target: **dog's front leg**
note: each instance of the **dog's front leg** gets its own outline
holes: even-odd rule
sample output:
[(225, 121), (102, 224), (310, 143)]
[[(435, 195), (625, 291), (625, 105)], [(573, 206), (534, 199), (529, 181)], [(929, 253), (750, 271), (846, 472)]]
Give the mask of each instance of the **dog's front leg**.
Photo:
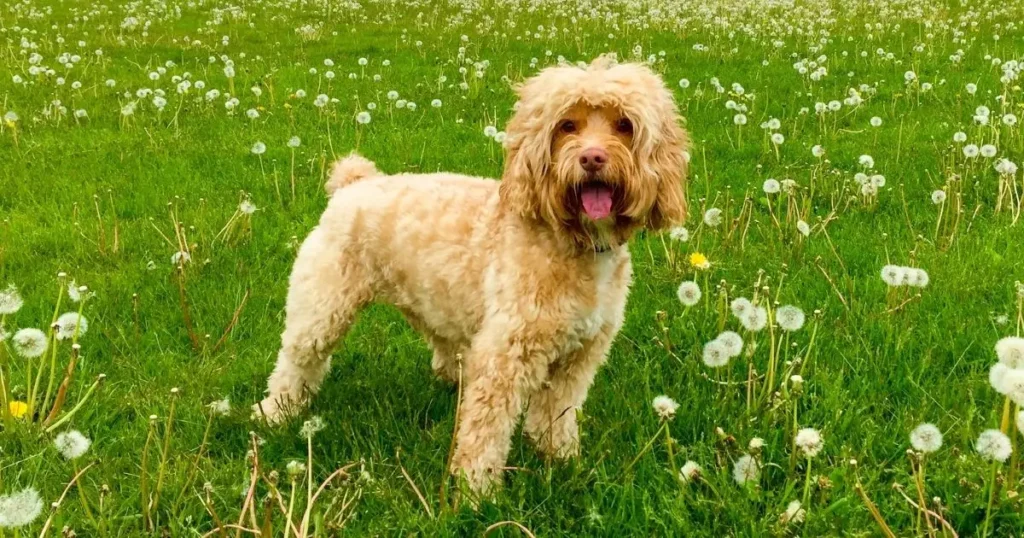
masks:
[(524, 431), (544, 455), (557, 458), (569, 458), (579, 454), (579, 430), (577, 422), (577, 410), (582, 407), (597, 370), (605, 361), (616, 331), (615, 327), (607, 326), (593, 339), (584, 343), (583, 347), (564, 359), (551, 374), (544, 386), (531, 396), (524, 424)]
[(532, 356), (520, 346), (503, 345), (501, 349), (487, 349), (474, 345), (466, 359), (468, 364), (457, 432), (456, 449), (452, 464), (452, 474), (463, 476), (472, 490), (479, 495), (489, 495), (500, 483), (510, 448), (512, 435), (528, 395), (539, 386), (547, 372), (548, 359), (542, 355)]

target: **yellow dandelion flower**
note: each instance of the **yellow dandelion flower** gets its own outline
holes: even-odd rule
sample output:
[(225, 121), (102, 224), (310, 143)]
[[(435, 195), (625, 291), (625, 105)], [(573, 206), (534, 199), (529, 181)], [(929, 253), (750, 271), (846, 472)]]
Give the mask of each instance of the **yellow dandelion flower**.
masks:
[(10, 401), (9, 404), (9, 410), (11, 414), (14, 418), (21, 418), (26, 415), (28, 410), (28, 406), (25, 402), (17, 401)]
[(695, 252), (690, 255), (689, 259), (691, 266), (697, 269), (704, 270), (708, 269), (710, 267), (710, 263), (706, 256), (699, 252)]

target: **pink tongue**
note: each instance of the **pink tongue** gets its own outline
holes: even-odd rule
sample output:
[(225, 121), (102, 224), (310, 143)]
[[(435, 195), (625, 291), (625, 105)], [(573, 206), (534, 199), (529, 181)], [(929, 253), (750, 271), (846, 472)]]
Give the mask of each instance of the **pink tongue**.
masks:
[(581, 199), (585, 214), (592, 220), (599, 220), (608, 216), (611, 212), (613, 201), (612, 191), (609, 187), (602, 185), (588, 185), (582, 188)]

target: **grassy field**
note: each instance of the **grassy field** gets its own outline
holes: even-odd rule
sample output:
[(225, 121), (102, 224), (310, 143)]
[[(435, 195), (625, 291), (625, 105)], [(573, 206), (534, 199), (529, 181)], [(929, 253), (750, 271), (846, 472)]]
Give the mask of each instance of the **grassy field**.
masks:
[[(0, 290), (15, 284), (25, 306), (2, 293), (0, 361), (7, 411), (0, 436), (0, 537), (59, 533), (66, 525), (82, 536), (235, 536), (234, 524), (283, 536), (289, 501), (296, 531), (309, 534), (479, 536), (500, 522), (516, 522), (537, 536), (871, 536), (898, 535), (1020, 536), (1024, 522), (1016, 408), (989, 384), (997, 340), (1024, 330), (1024, 222), (1020, 222), (1022, 138), (1023, 2), (1008, 2), (672, 0), (665, 2), (470, 2), (143, 0), (127, 2), (24, 0), (0, 7)], [(278, 428), (249, 421), (249, 406), (260, 399), (279, 343), (287, 279), (297, 246), (324, 209), (323, 176), (331, 160), (356, 148), (386, 172), (447, 170), (496, 177), (502, 169), (502, 145), (487, 133), (501, 131), (515, 103), (511, 84), (559, 61), (586, 61), (609, 51), (626, 60), (650, 62), (673, 88), (693, 139), (687, 237), (643, 235), (631, 245), (636, 273), (626, 323), (583, 408), (581, 458), (570, 462), (544, 462), (517, 433), (503, 492), (474, 509), (461, 502), (445, 472), (455, 419), (457, 389), (431, 377), (429, 348), (392, 307), (366, 310), (337, 353), (325, 387), (306, 414)], [(80, 310), (89, 326), (45, 336), (47, 354), (31, 359), (14, 332), (28, 327), (46, 331), (55, 315)], [(702, 349), (723, 330), (739, 331), (748, 347), (723, 369), (705, 366)], [(767, 328), (749, 331), (728, 309), (738, 296), (756, 300), (773, 313)], [(990, 463), (975, 442), (987, 428), (1006, 432), (1015, 450), (1004, 463)], [(940, 449), (923, 457), (912, 451), (908, 434), (921, 423), (934, 423), (945, 437)], [(926, 270), (928, 286), (889, 286), (882, 276), (887, 264)], [(55, 444), (55, 437), (72, 429), (92, 440), (85, 454), (68, 461)], [(807, 316), (802, 328), (790, 333), (774, 322), (780, 305), (797, 305)], [(824, 446), (812, 459), (793, 444), (797, 428), (816, 428)], [(662, 394), (680, 403), (674, 420), (660, 420), (651, 405)], [(680, 304), (677, 287), (694, 280), (704, 294), (693, 307)], [(330, 478), (301, 529), (310, 477), (315, 488)], [(735, 463), (750, 454), (757, 477), (738, 484)], [(20, 528), (6, 528), (33, 513), (28, 487), (39, 493), (43, 512)], [(690, 460), (701, 466), (700, 476), (680, 481), (677, 469)], [(299, 431), (314, 416), (325, 424), (308, 442)], [(68, 298), (70, 281), (89, 287), (83, 303)], [(507, 523), (490, 531), (493, 536), (524, 535)], [(779, 519), (793, 500), (803, 502), (797, 517)], [(312, 454), (311, 474), (288, 473)], [(61, 391), (67, 399), (49, 421), (47, 415)], [(690, 262), (698, 252), (711, 262), (705, 270)], [(65, 453), (85, 447), (62, 436)], [(257, 478), (248, 450), (258, 448)], [(921, 517), (921, 499), (937, 517)]]

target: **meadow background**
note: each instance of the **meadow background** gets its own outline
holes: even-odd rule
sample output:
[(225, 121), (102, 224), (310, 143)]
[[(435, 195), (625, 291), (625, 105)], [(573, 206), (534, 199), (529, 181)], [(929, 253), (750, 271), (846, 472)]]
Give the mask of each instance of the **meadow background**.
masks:
[[(930, 534), (915, 504), (921, 498), (962, 536), (1022, 534), (1020, 436), (988, 376), (997, 340), (1023, 330), (1024, 224), (1017, 220), (1024, 183), (1014, 165), (1024, 159), (1021, 130), (1024, 2), (670, 0), (665, 2), (531, 1), (20, 0), (0, 6), (0, 287), (15, 284), (25, 306), (3, 317), (0, 363), (9, 400), (25, 402), (32, 388), (25, 378), (54, 365), (58, 384), (73, 354), (68, 339), (51, 342), (57, 354), (26, 360), (13, 347), (13, 332), (34, 326), (46, 331), (55, 314), (80, 308), (87, 322), (60, 419), (6, 414), (0, 438), (0, 496), (35, 488), (43, 513), (22, 528), (0, 528), (0, 536), (28, 536), (69, 527), (82, 536), (235, 535), (228, 523), (281, 536), (293, 484), (297, 526), (307, 503), (306, 475), (289, 475), (287, 463), (312, 458), (316, 486), (345, 465), (310, 510), (309, 534), (478, 536), (495, 523), (515, 521), (538, 536), (884, 536), (870, 505), (897, 536)], [(461, 502), (445, 471), (455, 418), (456, 389), (431, 377), (428, 347), (391, 307), (369, 308), (334, 356), (334, 368), (308, 413), (278, 428), (249, 421), (249, 406), (260, 399), (278, 347), (287, 279), (297, 246), (325, 207), (322, 180), (331, 161), (356, 148), (387, 173), (453, 171), (497, 178), (502, 168), (502, 132), (515, 100), (511, 85), (548, 65), (589, 60), (602, 53), (651, 64), (673, 89), (693, 139), (687, 234), (642, 235), (632, 245), (636, 277), (624, 327), (584, 406), (582, 457), (569, 463), (545, 462), (517, 434), (504, 491), (475, 510)], [(702, 363), (702, 348), (724, 329), (743, 329), (726, 307), (736, 297), (760, 298), (765, 306), (796, 305), (807, 314), (803, 328), (784, 336), (777, 326), (743, 334), (750, 354), (716, 370)], [(939, 426), (945, 442), (928, 456), (922, 496), (916, 490), (908, 433), (923, 421)], [(974, 449), (979, 433), (993, 427), (1011, 435), (1015, 455), (992, 466)], [(761, 374), (777, 354), (777, 379), (764, 399), (748, 404), (743, 384), (750, 364)], [(813, 460), (795, 456), (793, 419), (822, 433), (823, 449)], [(881, 269), (890, 264), (927, 270), (928, 286), (887, 286)], [(68, 462), (54, 444), (54, 435), (74, 429), (92, 441), (86, 453)], [(651, 400), (665, 394), (680, 403), (666, 442)], [(734, 462), (753, 450), (761, 476), (742, 485), (733, 480)], [(701, 479), (681, 482), (669, 463), (669, 447), (677, 467), (689, 459), (702, 466)], [(696, 281), (704, 298), (687, 308), (676, 296), (682, 281)], [(72, 279), (95, 295), (73, 305), (65, 293)], [(803, 522), (779, 518), (794, 499), (803, 501)], [(254, 438), (260, 470), (247, 512), (240, 515), (252, 482)], [(307, 441), (299, 431), (315, 415), (325, 426)], [(87, 468), (57, 508), (51, 507), (77, 472)], [(508, 523), (490, 534), (512, 536), (525, 532)], [(780, 180), (781, 192), (764, 192), (767, 179)], [(695, 252), (709, 260), (706, 270), (690, 263)]]

